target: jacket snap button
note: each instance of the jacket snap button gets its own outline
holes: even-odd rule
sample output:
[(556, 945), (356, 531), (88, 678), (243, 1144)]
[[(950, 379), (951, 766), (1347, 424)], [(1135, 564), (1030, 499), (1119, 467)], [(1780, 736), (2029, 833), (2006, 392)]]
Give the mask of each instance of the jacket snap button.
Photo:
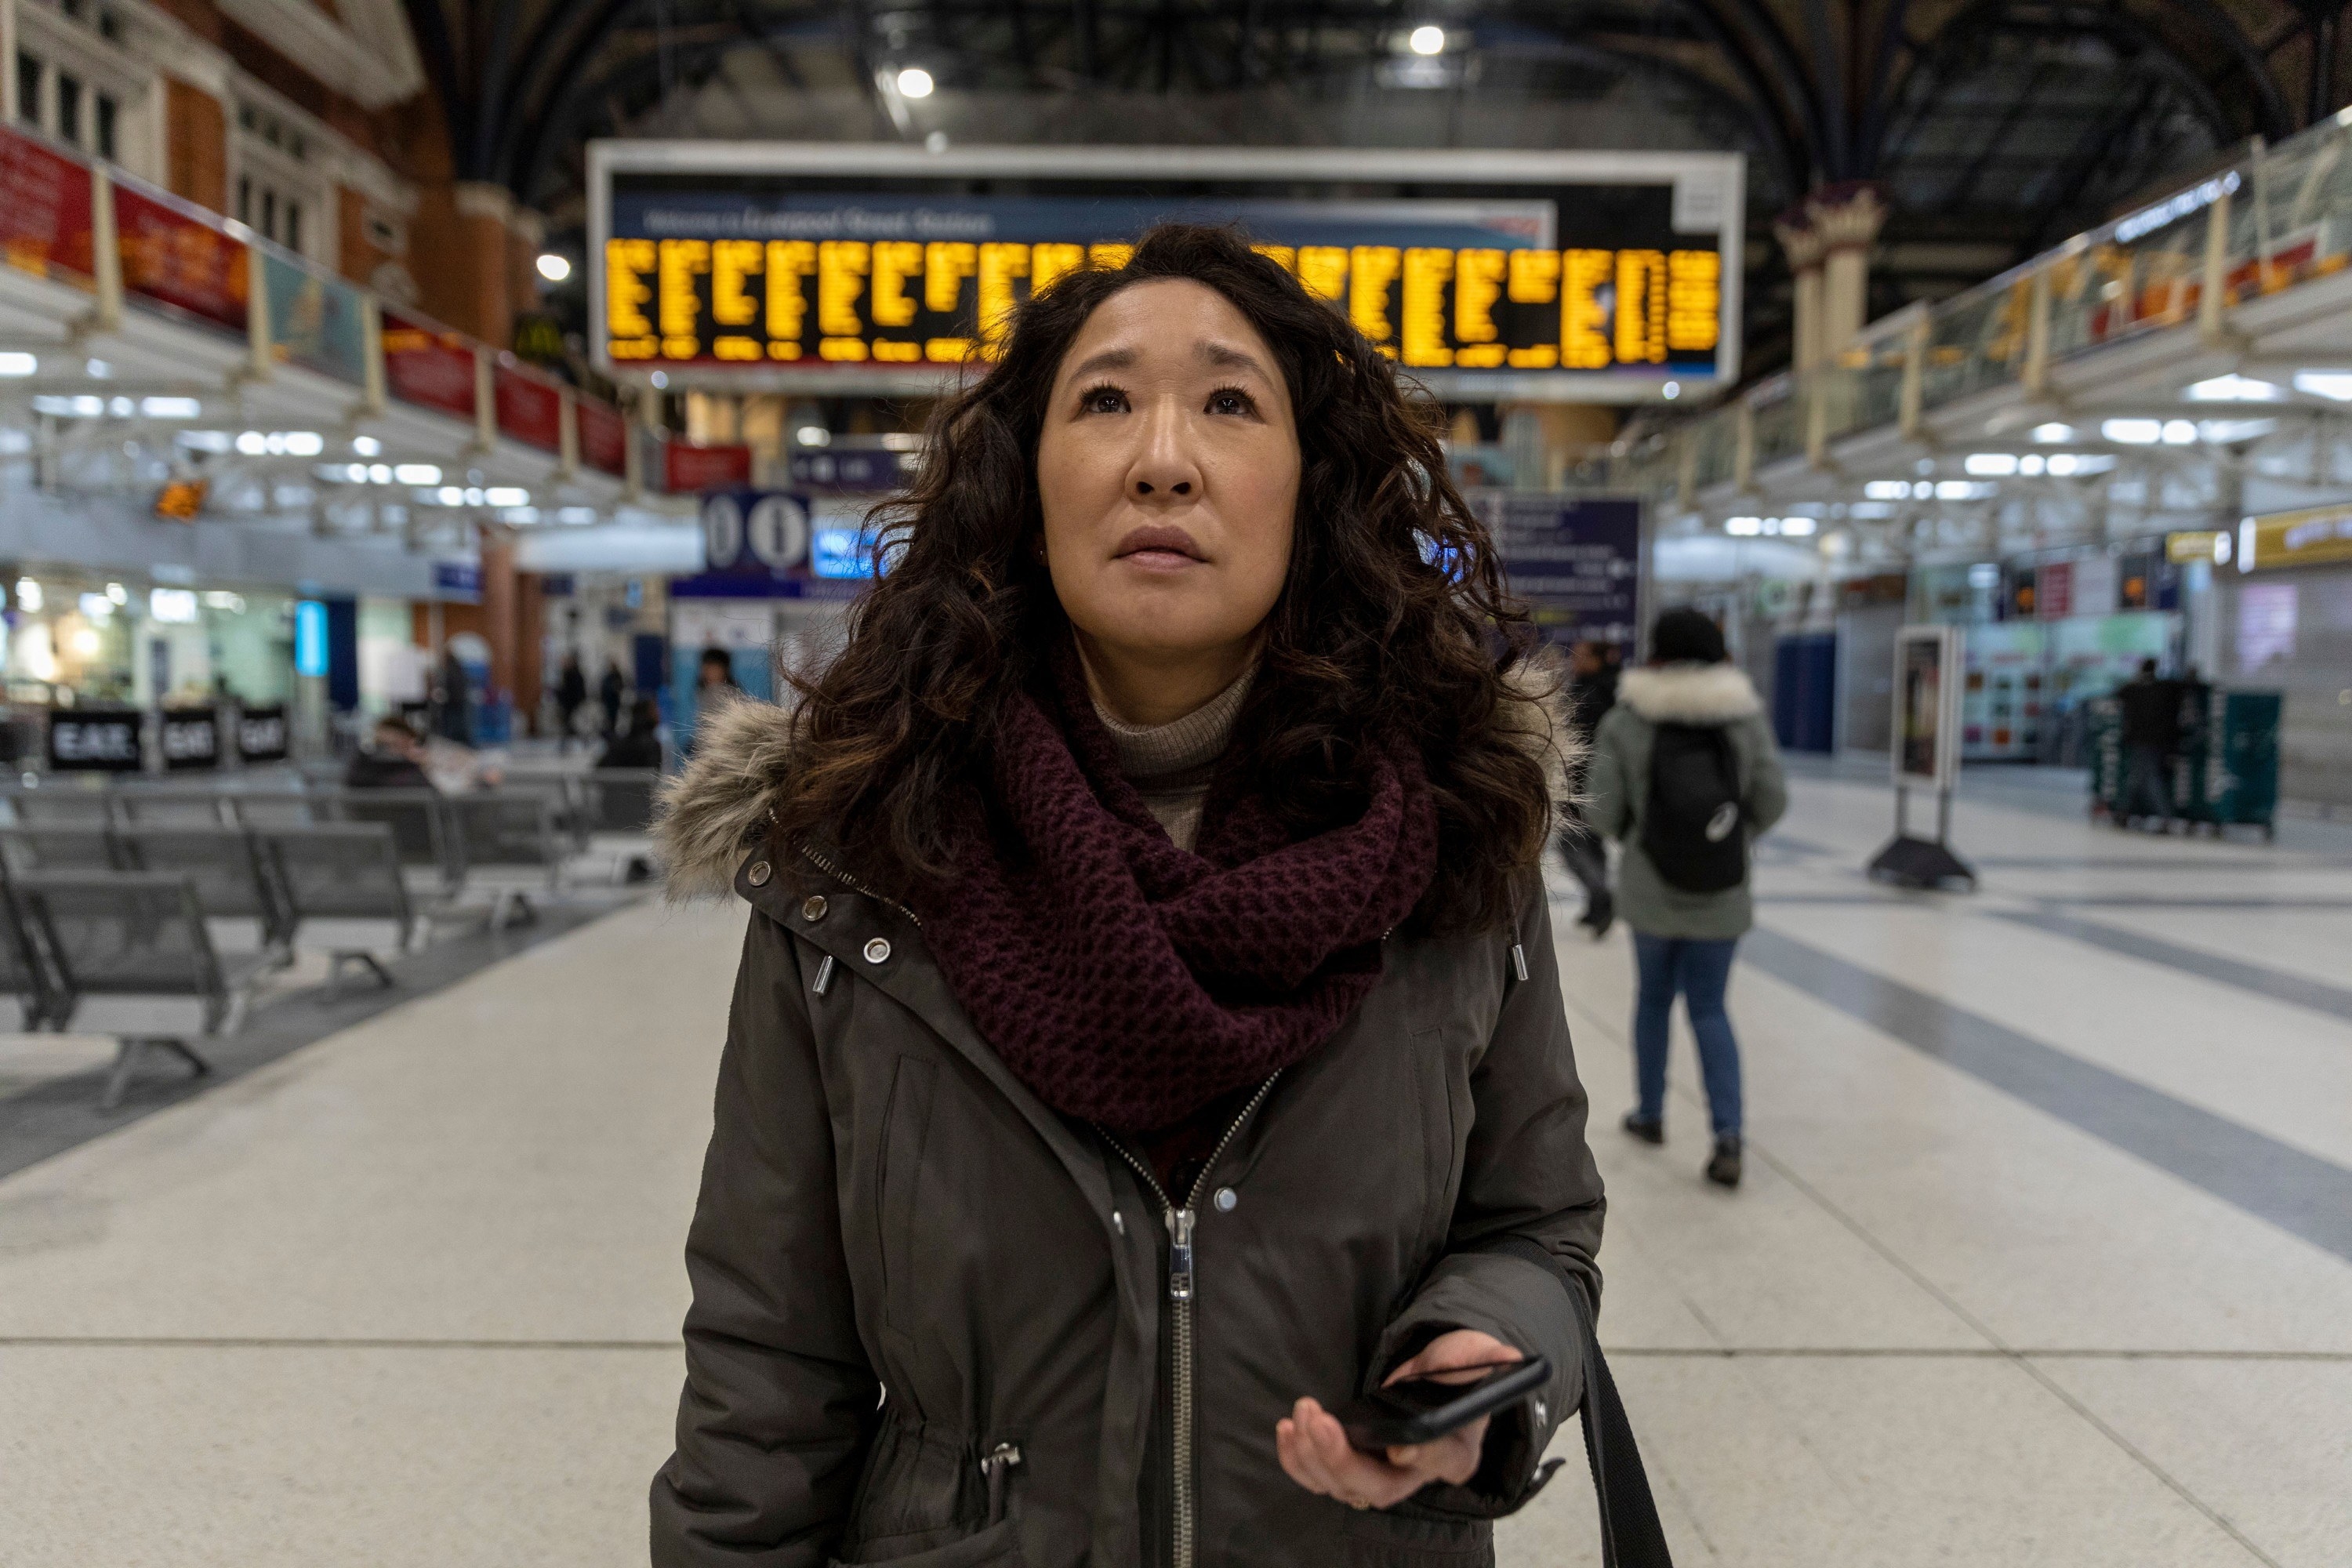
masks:
[(864, 955), (870, 963), (879, 964), (887, 960), (891, 952), (891, 945), (886, 938), (875, 937), (865, 945)]
[(1231, 1212), (1237, 1206), (1238, 1197), (1234, 1189), (1229, 1186), (1225, 1186), (1218, 1188), (1213, 1195), (1213, 1202), (1217, 1209), (1222, 1212)]
[(748, 873), (747, 881), (755, 888), (763, 886), (771, 879), (772, 868), (770, 862), (761, 861), (752, 865)]
[(812, 895), (803, 901), (801, 910), (803, 920), (812, 923), (824, 919), (828, 907), (826, 899), (821, 895)]

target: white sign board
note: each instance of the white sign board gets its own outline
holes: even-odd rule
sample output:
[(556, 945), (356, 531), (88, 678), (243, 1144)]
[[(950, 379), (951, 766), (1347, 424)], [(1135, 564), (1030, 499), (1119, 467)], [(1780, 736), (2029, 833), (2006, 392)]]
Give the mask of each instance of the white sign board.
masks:
[(1924, 786), (1948, 793), (1957, 785), (1961, 738), (1961, 703), (1965, 677), (1961, 630), (1954, 626), (1906, 626), (1895, 639), (1892, 751), (1894, 781), (1897, 786)]

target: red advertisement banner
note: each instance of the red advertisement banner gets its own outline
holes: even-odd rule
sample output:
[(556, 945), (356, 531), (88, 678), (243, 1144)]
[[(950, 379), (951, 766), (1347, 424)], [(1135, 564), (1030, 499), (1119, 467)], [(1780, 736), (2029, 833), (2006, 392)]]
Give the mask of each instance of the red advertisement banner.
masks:
[(224, 232), (144, 195), (118, 187), (115, 192), (115, 211), (125, 291), (156, 300), (238, 331), (246, 329), (249, 253), (244, 245)]
[(751, 483), (752, 468), (751, 449), (746, 446), (733, 445), (695, 447), (677, 440), (664, 444), (664, 490), (673, 494), (696, 493), (708, 489), (747, 486)]
[(86, 285), (93, 268), (93, 221), (90, 173), (85, 168), (16, 133), (0, 131), (0, 255), (7, 264), (37, 276), (59, 278)]
[(562, 395), (556, 386), (512, 365), (501, 363), (493, 372), (498, 432), (517, 441), (551, 452), (561, 450)]
[(471, 340), (423, 321), (387, 310), (383, 312), (383, 346), (388, 391), (400, 400), (472, 420), (476, 413), (475, 351)]
[(617, 476), (625, 476), (628, 431), (625, 418), (619, 411), (606, 405), (581, 397), (576, 403), (576, 417), (581, 463), (588, 468)]

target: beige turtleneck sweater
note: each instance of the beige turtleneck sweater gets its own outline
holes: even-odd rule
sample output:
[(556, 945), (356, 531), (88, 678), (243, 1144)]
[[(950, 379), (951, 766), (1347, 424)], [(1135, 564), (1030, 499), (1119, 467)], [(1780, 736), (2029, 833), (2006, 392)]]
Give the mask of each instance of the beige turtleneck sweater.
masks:
[(1135, 726), (1121, 721), (1096, 699), (1096, 713), (1110, 737), (1119, 768), (1173, 842), (1189, 851), (1196, 841), (1203, 804), (1216, 764), (1225, 749), (1253, 675), (1247, 671), (1209, 702), (1181, 719), (1159, 726)]

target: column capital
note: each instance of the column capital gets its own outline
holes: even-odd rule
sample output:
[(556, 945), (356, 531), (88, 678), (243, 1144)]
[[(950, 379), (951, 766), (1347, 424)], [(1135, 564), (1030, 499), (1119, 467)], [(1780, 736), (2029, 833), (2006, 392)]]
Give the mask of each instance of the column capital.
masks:
[(1773, 219), (1773, 227), (1792, 276), (1821, 267), (1826, 247), (1822, 236), (1812, 226), (1810, 212), (1801, 205)]
[(1889, 213), (1881, 186), (1873, 182), (1853, 181), (1825, 186), (1808, 195), (1804, 206), (1809, 225), (1825, 250), (1865, 249), (1874, 242)]

